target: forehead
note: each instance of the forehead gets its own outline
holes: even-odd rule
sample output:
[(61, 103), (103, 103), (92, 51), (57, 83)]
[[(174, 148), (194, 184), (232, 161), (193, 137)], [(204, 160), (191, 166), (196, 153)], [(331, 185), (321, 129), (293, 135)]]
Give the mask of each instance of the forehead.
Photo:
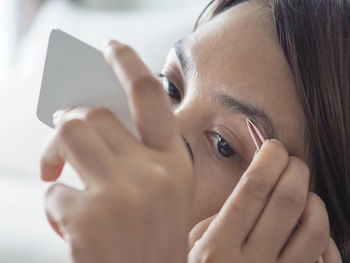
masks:
[(191, 70), (198, 79), (197, 81), (203, 83), (202, 87), (219, 92), (227, 93), (243, 101), (248, 101), (267, 112), (280, 138), (287, 146), (292, 153), (302, 157), (304, 152), (304, 120), (301, 106), (296, 93), (293, 77), (278, 41), (272, 18), (271, 9), (262, 2), (258, 1), (250, 1), (238, 5), (217, 16), (202, 26), (185, 40), (186, 54), (191, 60)]
[(253, 73), (255, 77), (266, 77), (266, 72), (274, 75), (275, 67), (285, 66), (288, 71), (288, 67), (284, 62), (284, 58), (279, 45), (272, 21), (271, 12), (268, 7), (254, 1), (242, 3), (217, 16), (205, 24), (190, 36), (186, 42), (187, 44), (189, 55), (193, 60), (193, 65), (199, 66), (195, 70), (199, 71), (203, 61), (210, 62), (210, 65), (220, 67), (220, 72), (216, 72), (219, 79), (225, 79), (229, 71), (231, 75), (237, 71), (243, 80), (242, 72), (251, 76)]

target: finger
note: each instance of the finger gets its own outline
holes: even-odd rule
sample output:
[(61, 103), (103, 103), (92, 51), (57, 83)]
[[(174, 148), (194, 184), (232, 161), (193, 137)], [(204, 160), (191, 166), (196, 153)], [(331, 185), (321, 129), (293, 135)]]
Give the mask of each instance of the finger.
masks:
[(178, 129), (172, 111), (170, 101), (163, 89), (162, 85), (158, 79), (153, 76), (151, 72), (142, 61), (133, 49), (128, 46), (115, 41), (110, 41), (104, 53), (106, 59), (113, 69), (125, 90), (129, 101), (134, 121), (140, 134), (142, 142), (146, 145), (153, 148), (162, 150), (165, 149), (172, 149), (175, 142), (179, 144), (180, 140), (178, 133)]
[(84, 121), (78, 119), (74, 119), (66, 122), (59, 126), (51, 138), (42, 155), (40, 164), (41, 168), (41, 178), (46, 181), (54, 181), (59, 177), (65, 162), (68, 161), (78, 173), (84, 183), (88, 184), (92, 181), (96, 182), (100, 180), (109, 173), (107, 164), (109, 163), (112, 153), (98, 134)]
[(303, 263), (316, 262), (327, 246), (330, 238), (328, 215), (322, 200), (315, 194), (310, 192), (308, 195), (306, 206), (298, 227), (293, 234), (282, 251), (280, 257), (280, 262), (287, 263), (298, 262)]
[(273, 189), (288, 163), (289, 157), (287, 152), (281, 143), (275, 140), (266, 140), (259, 151), (255, 156), (251, 164), (241, 178), (235, 189), (225, 203), (215, 219), (208, 228), (207, 232), (213, 234), (211, 236), (222, 235), (224, 240), (226, 235), (229, 240), (234, 236), (234, 241), (236, 246), (242, 247), (248, 235), (253, 228), (262, 212)]
[(56, 233), (58, 235), (63, 239), (64, 239), (64, 236), (62, 232), (59, 228), (57, 224), (49, 214), (45, 211), (46, 216), (49, 223), (51, 227)]
[(290, 157), (290, 159), (287, 167), (277, 184), (269, 200), (267, 205), (253, 230), (250, 234), (247, 241), (246, 246), (254, 249), (256, 253), (267, 259), (274, 260), (279, 256), (280, 252), (286, 243), (296, 226), (298, 221), (304, 210), (308, 193), (309, 183), (309, 170), (305, 163), (295, 157)]
[(210, 224), (216, 216), (217, 215), (214, 215), (196, 224), (194, 228), (190, 231), (188, 241), (189, 244), (188, 251), (190, 251), (194, 245), (195, 242), (201, 238), (203, 234), (207, 229)]
[(66, 110), (61, 110), (57, 112), (59, 117), (55, 119), (54, 124), (58, 126), (65, 122), (69, 121), (67, 120), (80, 119), (86, 121), (91, 127), (97, 131), (97, 132), (114, 153), (119, 153), (124, 152), (130, 148), (134, 147), (138, 141), (136, 139), (130, 132), (113, 113), (109, 110), (105, 108), (74, 107)]
[[(342, 260), (341, 255), (333, 239), (330, 239), (329, 242), (328, 246), (322, 256), (323, 258), (324, 263), (342, 263)], [(319, 262), (317, 263), (322, 263), (320, 262)]]
[(81, 191), (76, 189), (60, 183), (56, 183), (51, 186), (47, 191), (45, 197), (45, 209), (46, 215), (51, 226), (56, 233), (64, 239), (67, 234), (66, 232), (69, 227), (69, 223), (71, 222), (71, 218), (74, 213), (79, 207), (79, 201), (81, 197), (82, 193)]

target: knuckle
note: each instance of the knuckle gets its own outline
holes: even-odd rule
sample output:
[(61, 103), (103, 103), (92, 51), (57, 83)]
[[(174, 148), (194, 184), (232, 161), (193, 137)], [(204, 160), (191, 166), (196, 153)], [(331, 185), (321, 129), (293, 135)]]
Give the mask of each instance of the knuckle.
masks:
[(328, 216), (327, 208), (326, 207), (326, 203), (316, 194), (311, 192), (312, 196), (312, 198), (316, 199), (315, 200), (321, 208), (324, 214), (326, 214)]
[(194, 247), (195, 243), (201, 238), (211, 223), (217, 216), (217, 214), (214, 215), (198, 223), (193, 227), (188, 235), (188, 239), (189, 245), (190, 248)]
[(304, 161), (301, 160), (301, 159), (294, 156), (291, 156), (289, 161), (289, 165), (299, 174), (305, 176), (303, 177), (309, 178), (310, 172), (309, 168)]
[(322, 244), (327, 244), (330, 238), (329, 228), (328, 221), (326, 224), (326, 220), (320, 220), (320, 221), (316, 223), (310, 224), (311, 229), (310, 230), (310, 235), (312, 238), (314, 240)]
[(282, 143), (275, 139), (271, 139), (269, 140), (268, 140), (265, 147), (269, 148), (267, 149), (269, 150), (274, 153), (274, 154), (278, 159), (280, 161), (284, 161), (284, 163), (287, 163), (289, 158), (289, 154), (285, 147), (284, 147)]
[(323, 204), (324, 206), (324, 203), (322, 199), (316, 194), (313, 192), (309, 192), (308, 195), (308, 200), (309, 198), (310, 202), (314, 203)]
[(56, 184), (51, 185), (47, 190), (45, 194), (45, 199), (47, 200), (54, 196), (58, 191), (61, 187), (61, 184), (59, 183), (54, 183)]
[(167, 168), (161, 165), (155, 164), (151, 168), (152, 174), (158, 175), (155, 177), (154, 184), (155, 188), (154, 188), (159, 194), (172, 195), (176, 192), (176, 188), (174, 183), (172, 179), (169, 175)]
[(319, 196), (309, 191), (308, 200), (309, 203), (308, 206), (313, 208), (309, 211), (316, 211), (307, 216), (306, 222), (309, 235), (314, 241), (325, 246), (328, 244), (330, 237), (331, 239), (330, 232), (330, 228), (328, 214), (324, 203)]
[(118, 59), (124, 57), (124, 56), (128, 56), (131, 52), (135, 52), (134, 51), (129, 45), (123, 44), (119, 44), (113, 47), (113, 52), (114, 56)]
[(285, 176), (297, 176), (296, 180), (291, 183), (286, 183), (278, 185), (275, 191), (274, 195), (279, 206), (284, 208), (291, 209), (293, 212), (302, 210), (305, 206), (305, 202), (306, 203), (309, 178), (309, 169), (307, 165), (300, 159), (293, 156), (289, 158), (289, 163), (287, 169), (290, 171), (285, 174)]
[(193, 248), (195, 244), (200, 238), (203, 233), (202, 234), (200, 230), (201, 228), (201, 223), (200, 223), (196, 225), (191, 231), (188, 236), (188, 241), (189, 247)]
[[(207, 248), (201, 247), (198, 249), (197, 250), (195, 263), (212, 263), (217, 262), (218, 258), (217, 254), (215, 249), (211, 248)], [(194, 245), (194, 247), (197, 247), (199, 242), (200, 241), (196, 241)]]
[(214, 257), (213, 253), (204, 253), (201, 258), (200, 262), (203, 263), (212, 263), (216, 262), (215, 259), (215, 255)]
[(265, 201), (268, 197), (273, 187), (273, 185), (265, 174), (259, 171), (255, 170), (256, 171), (250, 171), (245, 174), (244, 177), (242, 188), (246, 193), (255, 199), (259, 200), (260, 201)]
[(318, 210), (319, 213), (323, 215), (327, 215), (328, 218), (328, 213), (326, 209), (326, 206), (323, 200), (316, 194), (312, 192), (309, 192), (308, 195), (308, 207), (315, 209), (313, 210)]
[(134, 92), (141, 93), (141, 94), (145, 93), (149, 94), (150, 93), (154, 94), (158, 94), (163, 92), (163, 90), (160, 83), (155, 77), (150, 74), (146, 74), (139, 76), (131, 81), (131, 90)]
[(113, 113), (109, 110), (105, 108), (101, 107), (97, 107), (99, 108), (94, 108), (90, 110), (87, 112), (85, 117), (88, 122), (92, 122), (92, 123), (111, 118), (113, 115)]
[(85, 129), (86, 127), (86, 126), (83, 120), (77, 119), (72, 119), (63, 123), (59, 128), (58, 133), (59, 137), (65, 139), (69, 139), (79, 130)]
[(53, 212), (55, 215), (55, 219), (54, 219), (57, 224), (58, 222), (60, 226), (64, 227), (68, 226), (71, 222), (71, 217), (66, 214), (62, 212), (58, 205), (59, 201), (60, 203), (62, 198), (63, 197), (61, 193), (62, 188), (62, 184), (58, 183), (51, 185), (48, 189), (45, 194), (45, 212), (51, 216)]
[(306, 200), (306, 194), (300, 188), (289, 186), (282, 186), (284, 187), (280, 187), (275, 190), (275, 199), (280, 207), (286, 208), (288, 210), (292, 210), (293, 212), (302, 210), (305, 204)]
[(317, 206), (320, 211), (320, 215), (322, 215), (318, 217), (317, 224), (321, 229), (325, 231), (329, 234), (330, 230), (329, 219), (328, 214), (325, 203), (324, 202), (317, 194), (310, 192), (309, 195), (309, 199), (313, 204), (311, 205)]

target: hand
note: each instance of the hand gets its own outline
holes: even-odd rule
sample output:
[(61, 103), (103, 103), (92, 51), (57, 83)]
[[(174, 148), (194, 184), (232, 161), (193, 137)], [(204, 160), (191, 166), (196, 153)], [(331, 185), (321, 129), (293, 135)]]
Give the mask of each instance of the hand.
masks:
[(309, 192), (309, 171), (306, 165), (298, 158), (289, 156), (282, 144), (275, 140), (269, 140), (264, 143), (231, 195), (227, 200), (218, 214), (204, 220), (196, 225), (189, 234), (189, 250), (188, 262), (192, 263), (201, 262), (213, 262), (218, 263), (222, 262), (269, 263), (315, 263), (321, 254), (325, 263), (341, 263), (340, 254), (334, 242), (330, 239), (328, 217), (325, 207), (322, 201), (316, 194)]
[(55, 181), (60, 175), (65, 162), (69, 162), (78, 173), (85, 185), (85, 189), (81, 191), (62, 184), (53, 184), (46, 193), (46, 213), (53, 228), (68, 241), (73, 261), (86, 263), (91, 262), (185, 262), (187, 255), (187, 236), (189, 228), (193, 186), (193, 170), (191, 161), (179, 132), (171, 109), (170, 102), (160, 83), (150, 72), (131, 48), (117, 42), (111, 42), (105, 53), (106, 59), (113, 68), (126, 91), (135, 122), (140, 135), (140, 139), (135, 138), (110, 111), (102, 108), (75, 108), (63, 111), (57, 114), (55, 131), (42, 156), (41, 163), (41, 176), (44, 181)]

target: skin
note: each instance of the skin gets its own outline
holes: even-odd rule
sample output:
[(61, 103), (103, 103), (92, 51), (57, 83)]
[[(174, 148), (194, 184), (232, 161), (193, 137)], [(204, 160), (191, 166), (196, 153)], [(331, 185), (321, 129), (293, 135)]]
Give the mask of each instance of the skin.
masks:
[[(41, 177), (46, 181), (54, 181), (59, 177), (65, 162), (71, 162), (86, 186), (82, 191), (60, 184), (54, 184), (48, 191), (46, 197), (46, 212), (53, 229), (67, 240), (74, 262), (279, 262), (297, 262), (314, 263), (322, 254), (325, 262), (341, 262), (339, 252), (330, 237), (327, 212), (321, 199), (310, 191), (308, 161), (304, 146), (304, 121), (291, 74), (277, 41), (270, 17), (260, 2), (250, 2), (239, 5), (210, 21), (182, 42), (187, 62), (187, 73), (183, 72), (174, 49), (170, 53), (163, 73), (182, 93), (181, 101), (170, 100), (159, 81), (155, 78), (131, 48), (112, 40), (105, 51), (105, 57), (125, 89), (140, 136), (139, 140), (129, 133), (116, 117), (106, 109), (82, 108), (66, 109), (56, 114), (56, 129), (41, 158)], [(245, 115), (234, 113), (220, 106), (211, 98), (220, 92), (263, 110), (269, 117), (275, 131), (272, 137), (280, 139), (266, 140), (257, 153), (245, 122)], [(220, 158), (216, 148), (217, 143), (213, 131), (221, 134), (242, 158)], [(272, 134), (261, 120), (252, 118), (267, 139)], [(186, 137), (194, 156), (193, 166), (181, 136)]]
[[(182, 70), (174, 48), (170, 52), (163, 72), (168, 78), (184, 95), (180, 103), (174, 101), (174, 112), (180, 126), (182, 133), (190, 144), (195, 157), (195, 176), (196, 182), (194, 223), (218, 212), (222, 205), (234, 188), (241, 176), (248, 166), (256, 149), (249, 135), (245, 122), (245, 114), (233, 114), (219, 105), (211, 98), (220, 92), (263, 110), (269, 117), (276, 132), (276, 136), (286, 147), (291, 155), (295, 155), (307, 162), (307, 158), (303, 147), (305, 139), (303, 134), (304, 120), (299, 101), (296, 94), (292, 75), (278, 42), (276, 33), (272, 23), (272, 18), (261, 3), (252, 3), (248, 2), (237, 6), (219, 16), (208, 23), (184, 40), (183, 47), (185, 55), (188, 59), (189, 69), (186, 76)], [(242, 158), (241, 162), (224, 158), (219, 161), (206, 149), (211, 146), (217, 153), (215, 139), (208, 140), (208, 131), (214, 130), (218, 126), (222, 126), (226, 132), (219, 130), (232, 147)], [(269, 137), (260, 124), (262, 135)]]

